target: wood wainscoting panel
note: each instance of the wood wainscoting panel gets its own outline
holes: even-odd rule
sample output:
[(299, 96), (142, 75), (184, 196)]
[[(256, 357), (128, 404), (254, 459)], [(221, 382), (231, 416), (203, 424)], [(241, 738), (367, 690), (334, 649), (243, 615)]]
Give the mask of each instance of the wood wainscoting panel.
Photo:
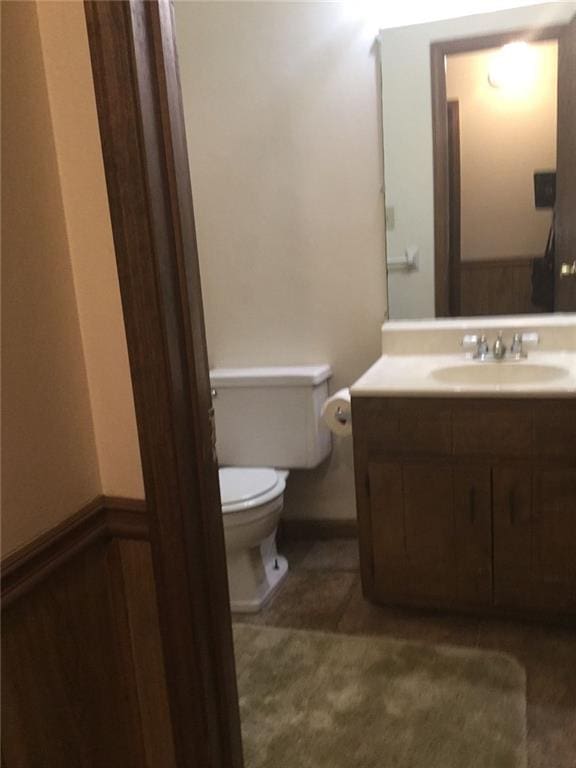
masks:
[(462, 261), (460, 267), (461, 293), (460, 315), (465, 316), (476, 316), (514, 314), (531, 314), (544, 311), (533, 305), (531, 300), (532, 288), (531, 280), (532, 268), (532, 259), (528, 257), (494, 259), (478, 261)]
[(8, 558), (3, 569), (2, 642), (4, 669), (2, 691), (3, 768), (117, 768), (174, 768), (176, 764), (161, 643), (146, 510), (144, 501), (100, 497), (66, 521)]
[(172, 768), (176, 763), (171, 734), (170, 715), (165, 682), (165, 671), (162, 657), (151, 550), (148, 542), (140, 541), (121, 540), (116, 542), (120, 558), (130, 637), (136, 684), (138, 692), (143, 739), (148, 765)]
[(123, 627), (118, 624), (112, 602), (109, 574), (110, 542), (99, 540), (50, 575), (22, 598), (8, 607), (3, 615), (3, 701), (2, 710), (3, 752), (6, 768), (67, 768), (74, 766), (137, 768), (146, 765), (133, 669), (121, 652)]

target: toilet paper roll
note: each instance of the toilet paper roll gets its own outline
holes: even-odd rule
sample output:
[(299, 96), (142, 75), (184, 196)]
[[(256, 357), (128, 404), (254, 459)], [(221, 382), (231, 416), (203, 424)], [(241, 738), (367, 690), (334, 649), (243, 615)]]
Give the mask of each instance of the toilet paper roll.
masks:
[(334, 434), (341, 436), (348, 436), (352, 434), (351, 399), (349, 388), (343, 388), (326, 400), (323, 405), (321, 415), (323, 421)]

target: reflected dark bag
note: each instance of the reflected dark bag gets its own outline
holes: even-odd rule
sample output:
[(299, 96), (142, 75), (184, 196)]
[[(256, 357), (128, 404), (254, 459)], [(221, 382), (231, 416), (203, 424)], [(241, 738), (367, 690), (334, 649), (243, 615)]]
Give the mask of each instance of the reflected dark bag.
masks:
[(554, 225), (552, 225), (549, 234), (544, 257), (535, 258), (532, 263), (532, 294), (531, 298), (533, 305), (545, 311), (552, 312), (554, 309), (554, 288), (555, 270), (554, 247)]

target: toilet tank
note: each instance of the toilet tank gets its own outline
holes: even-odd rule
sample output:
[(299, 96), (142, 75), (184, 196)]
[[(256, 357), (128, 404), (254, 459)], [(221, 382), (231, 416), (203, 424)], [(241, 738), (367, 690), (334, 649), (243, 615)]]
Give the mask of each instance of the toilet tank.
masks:
[(210, 371), (215, 418), (218, 461), (222, 465), (249, 466), (271, 466), (279, 468), (312, 468), (321, 463), (331, 452), (331, 434), (320, 419), (322, 405), (328, 396), (328, 381), (332, 372), (328, 365), (254, 368), (221, 368)]

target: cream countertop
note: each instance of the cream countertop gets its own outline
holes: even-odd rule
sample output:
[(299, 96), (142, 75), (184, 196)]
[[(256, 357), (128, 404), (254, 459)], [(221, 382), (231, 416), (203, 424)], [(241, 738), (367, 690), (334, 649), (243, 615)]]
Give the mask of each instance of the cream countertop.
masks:
[[(351, 397), (393, 396), (398, 397), (576, 397), (576, 314), (544, 316), (501, 317), (388, 322), (382, 328), (383, 355), (351, 386)], [(513, 332), (537, 332), (541, 340), (537, 347), (527, 346), (528, 358), (517, 361), (510, 357), (502, 361), (474, 361), (460, 346), (464, 334), (485, 333), (491, 346), (500, 329), (509, 348)], [(446, 376), (458, 379), (456, 383), (441, 380)]]

